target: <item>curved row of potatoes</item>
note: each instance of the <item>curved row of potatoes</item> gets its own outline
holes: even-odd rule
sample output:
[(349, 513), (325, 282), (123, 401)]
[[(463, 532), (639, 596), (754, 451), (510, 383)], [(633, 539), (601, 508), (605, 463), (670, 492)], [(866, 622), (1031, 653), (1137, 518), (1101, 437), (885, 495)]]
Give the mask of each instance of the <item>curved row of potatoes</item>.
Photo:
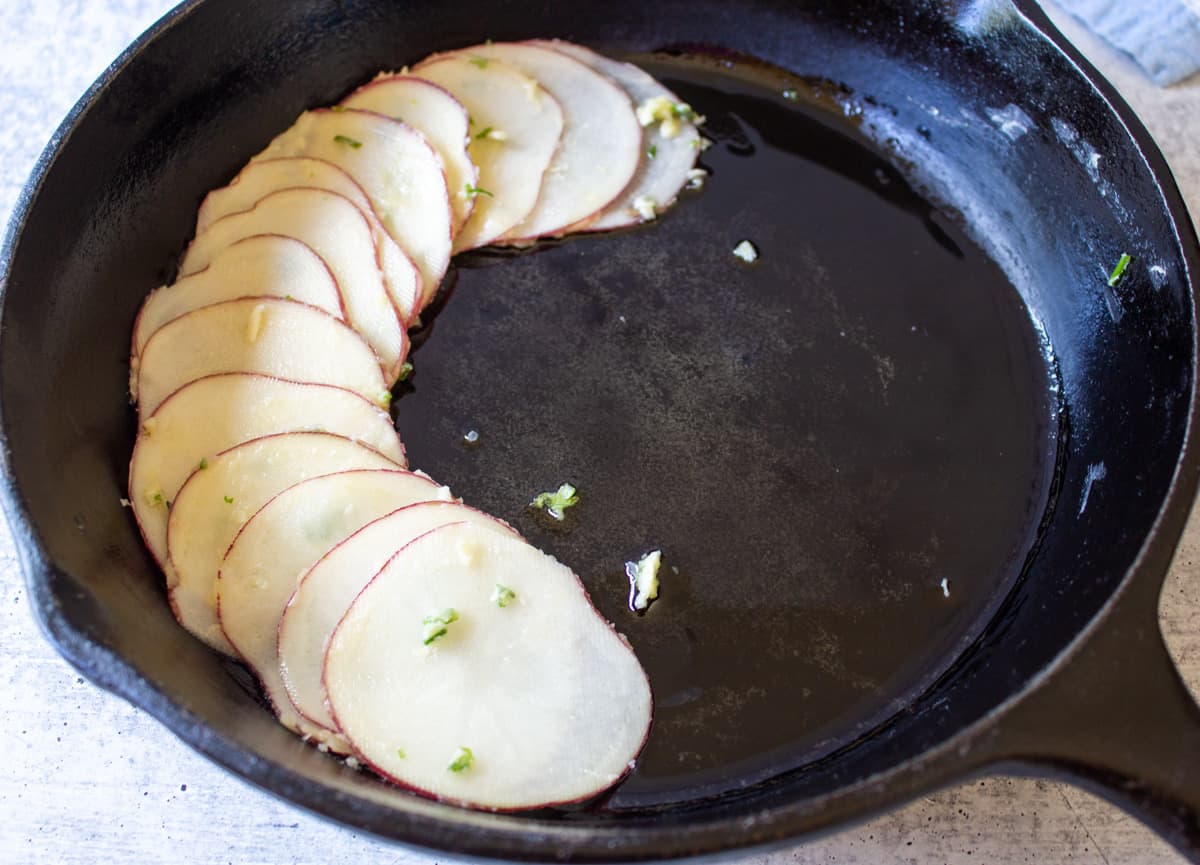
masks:
[(141, 421), (129, 472), (130, 502), (146, 543), (165, 574), (171, 606), (184, 628), (253, 668), (283, 725), (334, 753), (351, 755), (388, 779), (424, 794), (475, 807), (512, 810), (578, 800), (601, 792), (625, 775), (644, 743), (652, 714), (649, 684), (629, 645), (594, 610), (574, 573), (525, 542), (510, 526), (464, 505), (428, 476), (408, 469), (407, 457), (389, 416), (390, 388), (408, 371), (408, 330), (434, 298), (454, 252), (486, 245), (527, 245), (542, 237), (615, 228), (654, 218), (694, 179), (701, 142), (693, 112), (644, 71), (560, 40), (486, 44), (432, 56), (399, 73), (382, 74), (336, 106), (307, 111), (226, 185), (205, 197), (176, 282), (150, 293), (133, 326), (130, 387)]

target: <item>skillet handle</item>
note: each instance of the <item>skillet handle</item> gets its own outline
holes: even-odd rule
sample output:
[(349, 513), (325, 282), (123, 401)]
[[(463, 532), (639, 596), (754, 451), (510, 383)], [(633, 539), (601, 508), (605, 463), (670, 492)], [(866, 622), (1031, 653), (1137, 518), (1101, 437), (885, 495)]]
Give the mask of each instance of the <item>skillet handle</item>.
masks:
[(1142, 820), (1194, 863), (1200, 863), (1200, 709), (1182, 680), (1166, 648), (1156, 616), (1161, 585), (1154, 580), (1134, 579), (1076, 651), (997, 724), (999, 751), (1041, 775), (1057, 776), (1093, 791)]

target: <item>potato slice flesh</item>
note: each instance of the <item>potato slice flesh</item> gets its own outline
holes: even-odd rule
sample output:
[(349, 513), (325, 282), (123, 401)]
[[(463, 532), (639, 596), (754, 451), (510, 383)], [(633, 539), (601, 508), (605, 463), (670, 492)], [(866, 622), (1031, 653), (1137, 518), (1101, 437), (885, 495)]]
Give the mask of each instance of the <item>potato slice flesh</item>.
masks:
[(504, 235), (511, 242), (524, 242), (541, 237), (558, 235), (595, 217), (621, 195), (635, 175), (642, 152), (642, 132), (629, 98), (620, 87), (588, 66), (560, 52), (532, 43), (495, 43), (464, 49), (462, 53), (470, 56), (503, 61), (538, 81), (559, 103), (565, 116), (562, 140), (545, 175), (538, 203), (528, 217)]
[(329, 550), (368, 523), (403, 506), (434, 499), (450, 500), (450, 491), (422, 475), (394, 469), (350, 471), (314, 477), (287, 488), (270, 500), (241, 527), (221, 563), (216, 585), (218, 615), (224, 636), (257, 674), (282, 723), (290, 729), (325, 740), (325, 728), (305, 722), (293, 706), (281, 678), (277, 644), (279, 621), (301, 575)]
[(167, 550), (178, 581), (170, 591), (172, 606), (182, 625), (210, 645), (229, 654), (236, 654), (220, 628), (216, 610), (216, 579), (221, 561), (241, 526), (269, 500), (288, 487), (307, 478), (346, 470), (397, 468), (396, 464), (376, 451), (341, 436), (316, 431), (273, 435), (241, 443), (209, 460), (205, 468), (196, 470), (180, 489), (170, 509), (167, 531)]
[(206, 267), (218, 251), (247, 236), (265, 232), (281, 233), (301, 240), (316, 252), (328, 266), (339, 286), (348, 322), (367, 342), (378, 356), (389, 384), (394, 381), (407, 355), (408, 341), (397, 310), (386, 290), (376, 256), (377, 250), (369, 222), (352, 202), (340, 195), (319, 189), (295, 188), (276, 191), (259, 200), (251, 210), (232, 214), (215, 221), (194, 239), (186, 252), (180, 268), (181, 275), (188, 275)]
[(318, 189), (340, 195), (356, 206), (370, 224), (377, 251), (377, 257), (385, 287), (404, 324), (409, 324), (415, 316), (417, 303), (422, 293), (421, 277), (415, 265), (388, 234), (379, 221), (365, 192), (345, 171), (324, 160), (298, 157), (262, 160), (250, 163), (226, 186), (210, 192), (202, 203), (197, 220), (197, 234), (201, 233), (214, 221), (230, 214), (248, 211), (269, 194), (284, 189), (307, 188)]
[(442, 158), (452, 212), (452, 234), (456, 236), (469, 217), (477, 198), (465, 193), (466, 187), (477, 185), (478, 172), (468, 153), (468, 144), (472, 136), (470, 129), (471, 118), (462, 104), (446, 90), (428, 81), (408, 75), (383, 75), (354, 92), (341, 103), (346, 108), (372, 111), (404, 122), (421, 132)]
[(181, 279), (174, 284), (156, 289), (146, 298), (135, 322), (132, 353), (136, 357), (141, 353), (147, 340), (163, 325), (195, 309), (223, 301), (255, 296), (287, 297), (320, 309), (339, 319), (345, 318), (336, 282), (325, 264), (307, 245), (293, 238), (280, 235), (257, 235), (242, 239), (217, 253), (205, 269)]
[(406, 465), (404, 449), (388, 414), (353, 391), (327, 385), (298, 383), (257, 374), (227, 373), (202, 378), (185, 385), (166, 399), (143, 425), (130, 459), (129, 498), (144, 539), (166, 576), (168, 589), (177, 583), (167, 555), (168, 501), (173, 503), (180, 488), (201, 463), (243, 441), (283, 432), (326, 431), (366, 444), (400, 466)]
[[(402, 547), (429, 530), (455, 522), (463, 522), (512, 537), (519, 537), (515, 531), (502, 521), (459, 503), (429, 501), (401, 508), (367, 525), (331, 549), (304, 574), (287, 604), (279, 622), (278, 637), (278, 660), (283, 681), (296, 709), (311, 722), (333, 731), (336, 727), (325, 703), (325, 691), (321, 680), (325, 653), (330, 636), (347, 609), (362, 589)], [(349, 750), (344, 740), (338, 750)]]
[(436, 294), (449, 263), (451, 251), (451, 209), (442, 160), (426, 139), (410, 126), (379, 114), (358, 110), (319, 109), (303, 113), (291, 128), (275, 138), (255, 160), (296, 156), (325, 159), (346, 171), (364, 190), (385, 229), (416, 264), (423, 281), (422, 305), (427, 305)]
[(281, 298), (250, 298), (222, 302), (190, 312), (161, 327), (146, 343), (139, 363), (137, 399), (142, 418), (148, 417), (171, 393), (190, 382), (215, 373), (238, 372), (260, 373), (285, 379), (344, 387), (376, 403), (387, 393), (387, 386), (374, 353), (359, 335), (343, 322), (318, 309)]
[[(663, 134), (661, 122), (643, 128), (643, 152), (638, 170), (633, 180), (617, 200), (584, 228), (589, 231), (610, 230), (646, 221), (647, 206), (659, 213), (670, 207), (689, 180), (700, 152), (701, 142), (699, 133), (692, 121), (680, 120), (673, 136)], [(540, 41), (536, 43), (563, 52), (610, 78), (622, 87), (635, 105), (642, 105), (653, 99), (665, 99), (673, 105), (682, 103), (679, 97), (639, 67), (611, 59), (578, 44), (557, 40)]]
[[(402, 549), (357, 598), (329, 641), (324, 679), (333, 716), (358, 755), (384, 776), (429, 795), (484, 809), (519, 809), (580, 800), (607, 788), (624, 775), (644, 744), (651, 717), (651, 694), (647, 680), (631, 649), (592, 607), (578, 579), (567, 568), (524, 542), (467, 525), (454, 524), (430, 531)], [(423, 647), (423, 618), (452, 608), (457, 615), (442, 637)], [(514, 594), (506, 606), (499, 607), (494, 594), (499, 583)], [(461, 749), (469, 749), (473, 758), (467, 762)]]
[[(554, 97), (539, 91), (536, 81), (500, 61), (489, 61), (484, 68), (459, 53), (434, 56), (415, 67), (410, 74), (445, 88), (465, 107), (473, 121), (469, 154), (478, 168), (477, 187), (487, 191), (474, 196), (474, 211), (453, 242), (455, 252), (491, 244), (527, 217), (537, 203), (546, 171), (563, 135), (563, 112)], [(470, 193), (462, 187), (450, 190), (454, 195)], [(474, 138), (490, 128), (489, 136)]]

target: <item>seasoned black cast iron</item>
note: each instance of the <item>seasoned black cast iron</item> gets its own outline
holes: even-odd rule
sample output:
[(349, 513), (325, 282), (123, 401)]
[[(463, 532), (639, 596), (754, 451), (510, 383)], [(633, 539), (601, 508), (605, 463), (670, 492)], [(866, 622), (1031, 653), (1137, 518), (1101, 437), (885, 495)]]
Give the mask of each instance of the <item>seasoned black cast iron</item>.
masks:
[[(261, 787), (316, 812), (385, 837), (465, 855), (520, 859), (625, 860), (719, 852), (782, 842), (887, 808), (939, 785), (999, 767), (1072, 778), (1119, 802), (1200, 862), (1200, 715), (1167, 657), (1155, 619), (1159, 589), (1196, 488), (1197, 454), (1187, 435), (1194, 411), (1197, 242), (1175, 188), (1146, 132), (1028, 2), (610, 2), (605, 4), (318, 2), (187, 2), (125, 56), (69, 118), (22, 199), (7, 245), (0, 374), (9, 513), (39, 617), (58, 650), (92, 679), (151, 712), (191, 745)], [(535, 35), (564, 36), (638, 58), (709, 116), (708, 186), (653, 226), (608, 237), (575, 238), (520, 255), (462, 256), (415, 354), (416, 374), (394, 406), (412, 461), (581, 571), (599, 608), (632, 638), (656, 688), (656, 725), (637, 772), (609, 798), (572, 811), (496, 816), (415, 799), (320, 755), (274, 724), (246, 674), (179, 630), (121, 497), (135, 423), (124, 394), (129, 326), (144, 293), (170, 276), (203, 192), (224, 182), (303, 108), (331, 102), (374, 73), (452, 46)], [(661, 601), (642, 618), (626, 610), (621, 562), (659, 545), (669, 562)], [(584, 499), (558, 531), (523, 509), (531, 494), (571, 478)], [(729, 255), (740, 239), (753, 240), (763, 257), (749, 268)], [(1112, 289), (1105, 274), (1125, 250), (1135, 262)], [(469, 428), (480, 430), (480, 447), (462, 446)]]

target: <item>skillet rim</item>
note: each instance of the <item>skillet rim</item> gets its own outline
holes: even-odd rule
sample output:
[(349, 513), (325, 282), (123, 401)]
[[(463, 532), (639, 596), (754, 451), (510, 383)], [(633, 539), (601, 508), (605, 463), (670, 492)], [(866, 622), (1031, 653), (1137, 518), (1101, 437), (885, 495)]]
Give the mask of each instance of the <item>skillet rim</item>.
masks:
[[(1192, 307), (1192, 386), (1184, 437), (1163, 502), (1129, 569), (1101, 607), (1055, 658), (1028, 679), (1020, 690), (971, 725), (916, 758), (815, 800), (804, 800), (746, 817), (723, 815), (683, 826), (639, 816), (612, 824), (619, 832), (563, 821), (549, 823), (522, 818), (520, 824), (496, 815), (418, 801), (411, 812), (385, 806), (364, 797), (334, 792), (227, 740), (141, 677), (118, 653), (105, 649), (67, 621), (49, 584), (60, 569), (49, 559), (13, 475), (6, 406), (0, 393), (0, 469), (5, 477), (0, 499), (13, 538), (39, 628), (59, 653), (89, 680), (150, 714), (187, 745), (264, 792), (332, 821), (428, 852), (459, 857), (537, 861), (566, 859), (602, 862), (744, 853), (786, 844), (866, 818), (924, 792), (981, 773), (996, 759), (982, 750), (955, 757), (1069, 661), (1094, 632), (1102, 628), (1118, 599), (1135, 583), (1164, 579), (1200, 482), (1200, 447), (1196, 442), (1198, 337), (1200, 333), (1200, 241), (1169, 167), (1149, 133), (1110, 83), (1068, 41), (1033, 0), (1008, 0), (1022, 25), (1061, 53), (1119, 121), (1154, 180), (1180, 250)], [(0, 248), (0, 325), (7, 306), (8, 279), (29, 215), (48, 176), (75, 129), (99, 97), (151, 43), (197, 11), (208, 0), (184, 0), (132, 42), (85, 92), (54, 131), (18, 196)]]

